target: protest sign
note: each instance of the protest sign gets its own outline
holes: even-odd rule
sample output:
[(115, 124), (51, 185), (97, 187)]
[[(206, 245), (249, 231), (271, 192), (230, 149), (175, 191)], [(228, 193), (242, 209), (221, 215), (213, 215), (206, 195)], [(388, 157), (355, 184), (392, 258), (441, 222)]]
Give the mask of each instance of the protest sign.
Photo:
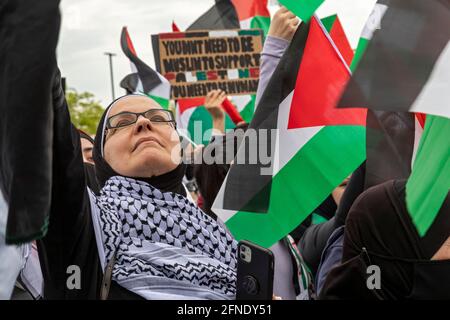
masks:
[(260, 55), (263, 45), (263, 31), (255, 28), (250, 30), (201, 31), (166, 33), (151, 36), (155, 58), (156, 69), (170, 82), (172, 87), (171, 94), (171, 99), (178, 99), (198, 97), (204, 97), (211, 90), (221, 89), (231, 95), (255, 94), (258, 86)]

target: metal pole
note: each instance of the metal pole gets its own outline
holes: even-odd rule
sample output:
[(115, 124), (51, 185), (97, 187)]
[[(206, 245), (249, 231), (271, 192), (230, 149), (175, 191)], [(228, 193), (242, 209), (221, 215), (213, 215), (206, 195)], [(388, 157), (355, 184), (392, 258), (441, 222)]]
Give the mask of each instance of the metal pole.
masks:
[(108, 52), (103, 53), (109, 57), (110, 74), (111, 84), (112, 95), (112, 99), (115, 100), (114, 80), (113, 71), (112, 57), (117, 55), (116, 54), (109, 52)]

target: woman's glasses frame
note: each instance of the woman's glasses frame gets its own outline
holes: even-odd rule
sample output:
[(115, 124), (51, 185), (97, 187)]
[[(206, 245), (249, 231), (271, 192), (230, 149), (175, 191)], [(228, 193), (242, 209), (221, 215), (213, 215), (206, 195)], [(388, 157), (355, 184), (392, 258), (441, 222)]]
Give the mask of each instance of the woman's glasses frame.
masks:
[[(117, 114), (108, 118), (106, 124), (106, 128), (109, 129), (115, 129), (124, 127), (132, 125), (136, 123), (139, 118), (139, 116), (144, 116), (142, 117), (146, 118), (153, 123), (158, 124), (167, 123), (171, 123), (175, 124), (175, 120), (172, 112), (168, 110), (162, 109), (149, 109), (149, 110), (142, 112), (138, 113), (129, 111), (124, 111)], [(135, 117), (134, 121), (121, 125), (114, 126), (111, 124), (111, 120), (118, 117), (122, 116), (125, 114), (134, 115)], [(162, 112), (168, 115), (169, 120), (157, 120), (151, 119), (151, 115), (153, 115)]]
[[(140, 116), (142, 116), (147, 119), (151, 122), (155, 124), (172, 124), (173, 128), (176, 129), (176, 123), (173, 114), (170, 110), (160, 109), (150, 109), (143, 112), (138, 112), (124, 111), (117, 114), (108, 118), (106, 122), (105, 137), (107, 136), (108, 131), (114, 132), (118, 129), (128, 127), (136, 123)], [(134, 121), (121, 125), (113, 126), (111, 123), (111, 119), (122, 116), (125, 114), (135, 115)], [(159, 112), (163, 112), (167, 114), (170, 120), (157, 120), (151, 119), (151, 115)]]

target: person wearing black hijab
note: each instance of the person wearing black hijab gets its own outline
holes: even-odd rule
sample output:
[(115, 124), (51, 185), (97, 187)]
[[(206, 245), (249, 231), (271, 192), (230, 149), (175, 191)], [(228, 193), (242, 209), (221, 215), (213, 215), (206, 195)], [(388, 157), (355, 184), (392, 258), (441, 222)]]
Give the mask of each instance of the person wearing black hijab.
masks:
[[(115, 102), (120, 100), (120, 98), (115, 101), (107, 108), (99, 122), (100, 124), (97, 129), (96, 138), (94, 141), (93, 157), (96, 169), (96, 176), (100, 186), (104, 186), (105, 182), (111, 177), (121, 175), (111, 168), (111, 167), (103, 157), (104, 139), (105, 123), (111, 106), (115, 104)], [(186, 170), (186, 166), (182, 161), (176, 168), (164, 174), (150, 177), (135, 177), (138, 179), (146, 182), (164, 192), (170, 191), (186, 196), (186, 191), (182, 183), (182, 180)]]
[(82, 149), (83, 159), (85, 163), (91, 163), (93, 166), (94, 164), (92, 156), (92, 155), (94, 143), (94, 139), (91, 137), (86, 133), (81, 130), (79, 130), (80, 136), (81, 145)]
[[(329, 273), (320, 296), (321, 299), (450, 299), (450, 254), (436, 254), (442, 251), (450, 236), (450, 199), (448, 194), (432, 226), (423, 237), (419, 236), (418, 232), (407, 210), (405, 203), (405, 188), (406, 180), (391, 180), (367, 190), (356, 200), (348, 215), (345, 232), (342, 264), (335, 268)], [(379, 267), (381, 284), (380, 288), (367, 286), (368, 278), (371, 274), (367, 268), (372, 265)]]
[(115, 100), (105, 111), (98, 128), (94, 148), (95, 174), (101, 192), (97, 194), (87, 187), (81, 154), (79, 132), (71, 125), (67, 105), (63, 96), (59, 73), (55, 76), (54, 105), (55, 124), (54, 133), (54, 167), (52, 203), (48, 234), (37, 243), (44, 280), (44, 298), (52, 299), (233, 299), (235, 292), (235, 269), (237, 243), (228, 231), (218, 224), (187, 199), (182, 182), (185, 168), (180, 155), (180, 137), (176, 134), (173, 116), (148, 97), (140, 95), (128, 95)]
[(92, 156), (94, 144), (94, 139), (86, 133), (81, 130), (78, 130), (80, 135), (81, 148), (81, 152), (82, 152), (85, 171), (86, 179), (86, 184), (95, 194), (99, 194), (100, 190), (96, 177), (95, 172), (95, 168)]

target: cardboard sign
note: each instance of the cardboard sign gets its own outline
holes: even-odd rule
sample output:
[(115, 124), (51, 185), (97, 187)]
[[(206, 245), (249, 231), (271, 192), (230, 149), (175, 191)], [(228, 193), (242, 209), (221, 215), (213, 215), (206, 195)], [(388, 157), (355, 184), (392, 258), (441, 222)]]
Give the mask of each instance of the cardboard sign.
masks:
[(152, 36), (152, 41), (157, 71), (170, 81), (172, 87), (171, 92), (171, 99), (177, 99), (203, 97), (211, 90), (220, 89), (231, 95), (255, 94), (257, 89), (259, 76), (260, 56), (263, 45), (263, 31), (258, 29), (249, 30), (227, 30), (223, 31), (187, 32), (166, 33)]

